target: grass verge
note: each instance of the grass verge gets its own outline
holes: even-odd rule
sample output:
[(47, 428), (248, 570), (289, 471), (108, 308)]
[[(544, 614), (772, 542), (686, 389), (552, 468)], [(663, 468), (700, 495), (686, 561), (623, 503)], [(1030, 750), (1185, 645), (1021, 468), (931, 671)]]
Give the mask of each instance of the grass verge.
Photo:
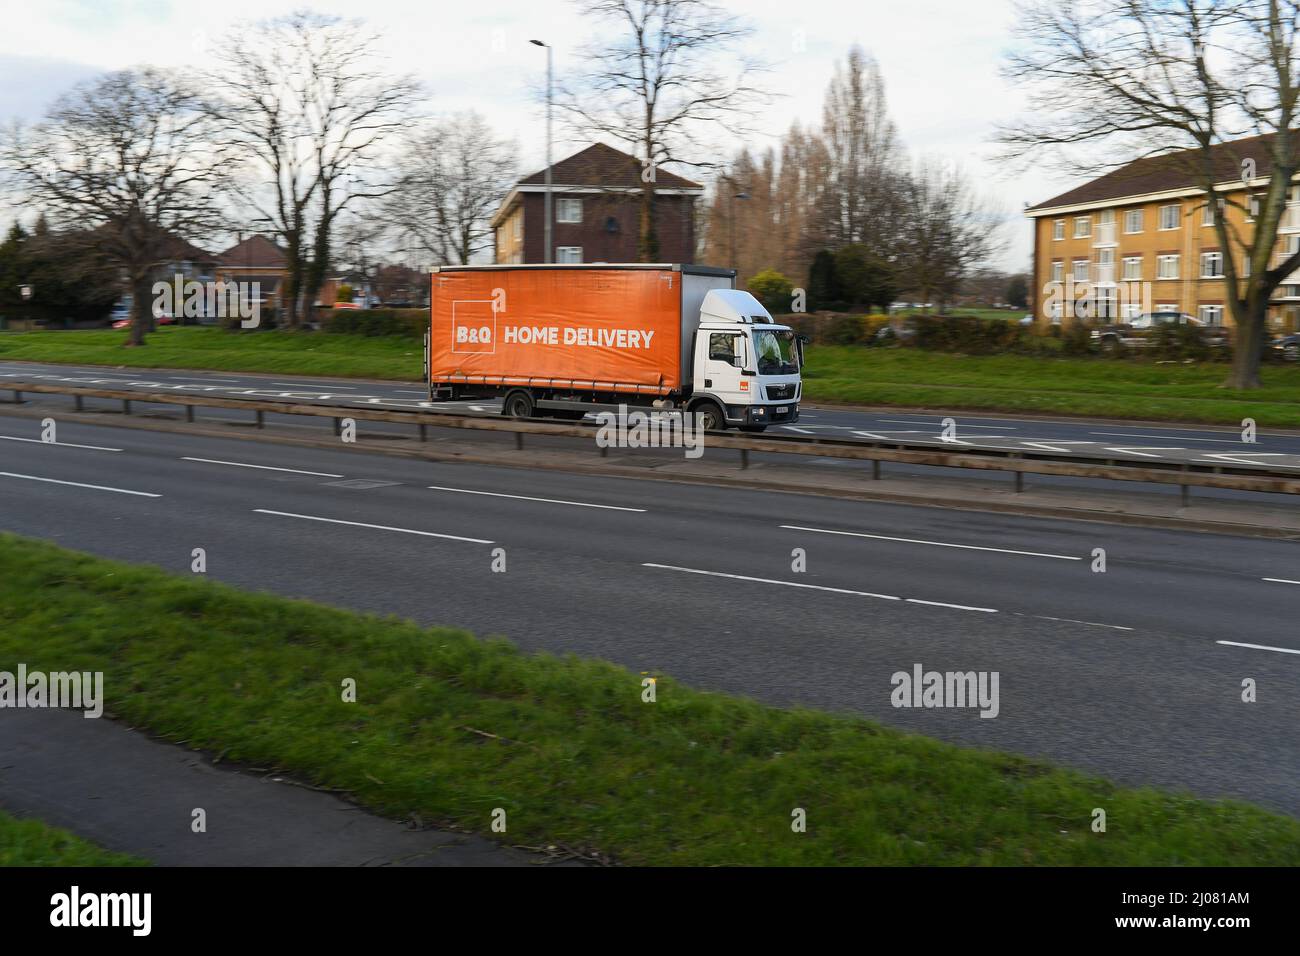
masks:
[(75, 867), (104, 866), (144, 866), (145, 862), (134, 857), (105, 850), (80, 838), (65, 830), (47, 825), (37, 820), (18, 819), (0, 810), (0, 867), (70, 866)]
[[(1158, 364), (1152, 361), (1008, 355), (966, 356), (906, 349), (885, 349), (854, 346), (816, 346), (810, 350), (804, 395), (809, 402), (908, 406), (947, 411), (959, 409), (1238, 425), (1249, 416), (1261, 427), (1300, 427), (1300, 365), (1269, 366), (1264, 369), (1265, 388), (1242, 393), (1220, 387), (1228, 371), (1226, 364)], [(150, 336), (146, 348), (125, 350), (126, 331), (0, 333), (0, 359), (87, 364), (183, 368), (419, 381), (422, 356), (420, 344), (410, 339), (310, 333), (267, 332), (235, 334), (209, 328), (168, 327)]]
[[(487, 831), (494, 808), (506, 810), (509, 843), (599, 850), (629, 864), (885, 864), (1294, 865), (1300, 863), (1300, 822), (1246, 805), (1125, 787), (1016, 756), (960, 748), (858, 719), (799, 709), (784, 710), (658, 678), (656, 703), (642, 702), (642, 676), (605, 662), (524, 654), (502, 641), (479, 641), (467, 633), (339, 610), (97, 558), (4, 534), (0, 538), (0, 669), (103, 670), (109, 708), (132, 723), (246, 763), (283, 768), (325, 786), (351, 791), (362, 803), (387, 814)], [(1089, 827), (1093, 807), (1106, 808), (1109, 831), (1097, 835)], [(791, 832), (792, 809), (807, 810), (807, 833)], [(357, 703), (343, 703), (340, 688), (348, 677), (356, 681)]]

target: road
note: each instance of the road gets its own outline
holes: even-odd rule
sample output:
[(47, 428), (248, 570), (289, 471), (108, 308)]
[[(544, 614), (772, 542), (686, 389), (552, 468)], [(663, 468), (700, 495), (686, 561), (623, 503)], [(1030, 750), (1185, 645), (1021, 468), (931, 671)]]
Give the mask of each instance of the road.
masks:
[[(61, 423), (58, 444), (37, 442), (38, 422), (0, 415), (0, 443), (0, 527), (90, 552), (189, 574), (192, 548), (205, 548), (210, 575), (237, 585), (505, 636), (526, 649), (576, 653), (781, 705), (801, 704), (858, 714), (942, 739), (1042, 756), (1125, 782), (1185, 788), (1204, 795), (1241, 797), (1300, 816), (1300, 698), (1299, 553), (1291, 542), (963, 512), (809, 496), (396, 458), (357, 452)], [(974, 709), (894, 709), (892, 675), (918, 664), (929, 670), (989, 670), (1000, 674), (999, 716), (983, 720)], [(1246, 677), (1258, 683), (1257, 703), (1240, 700)], [(507, 570), (492, 572), (494, 548), (505, 549)], [(794, 548), (806, 551), (807, 571), (792, 570)], [(1106, 571), (1093, 571), (1097, 548), (1106, 551)]]
[[(1135, 462), (1169, 460), (1228, 466), (1241, 464), (1300, 470), (1300, 433), (1257, 432), (1255, 443), (1243, 443), (1241, 429), (1210, 426), (1124, 424), (967, 414), (952, 415), (956, 430), (943, 436), (944, 415), (806, 406), (796, 426), (774, 426), (771, 433), (930, 444), (956, 450), (970, 446), (1061, 455), (1077, 454)], [(418, 383), (381, 383), (242, 373), (89, 368), (34, 363), (0, 362), (0, 389), (5, 379), (197, 394), (404, 409), (426, 408), (462, 414), (495, 414), (500, 410), (498, 401), (430, 402)]]

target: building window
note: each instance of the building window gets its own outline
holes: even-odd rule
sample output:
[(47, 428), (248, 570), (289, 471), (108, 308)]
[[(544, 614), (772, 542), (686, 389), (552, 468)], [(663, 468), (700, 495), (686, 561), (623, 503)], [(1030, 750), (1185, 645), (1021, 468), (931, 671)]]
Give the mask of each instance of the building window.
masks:
[(1087, 282), (1089, 279), (1089, 272), (1090, 260), (1086, 259), (1077, 259), (1073, 261), (1073, 278), (1075, 282)]
[(1240, 273), (1241, 278), (1250, 278), (1251, 274), (1251, 260), (1249, 254), (1243, 257)]
[(1144, 227), (1143, 220), (1143, 209), (1132, 209), (1126, 211), (1124, 220), (1126, 233), (1130, 234), (1142, 232)]
[(1073, 234), (1075, 238), (1085, 238), (1091, 236), (1091, 230), (1092, 220), (1090, 216), (1083, 216), (1081, 217), (1076, 217), (1074, 221), (1074, 232)]
[(523, 224), (523, 218), (521, 214), (516, 214), (513, 220), (513, 235), (515, 240), (519, 240), (522, 238)]
[(1179, 311), (1179, 305), (1172, 303), (1163, 303), (1157, 304), (1155, 312), (1175, 312)]
[(1213, 252), (1203, 252), (1200, 257), (1201, 263), (1201, 278), (1223, 278), (1223, 258), (1222, 253), (1215, 251)]
[(1053, 232), (1052, 236), (1053, 240), (1063, 240), (1065, 237), (1065, 219), (1058, 219), (1053, 222)]
[(559, 246), (556, 251), (556, 261), (559, 263), (583, 263), (582, 247), (574, 246)]
[(1225, 207), (1225, 199), (1218, 199), (1216, 204), (1207, 203), (1202, 209), (1202, 226), (1214, 226), (1216, 219), (1214, 213), (1216, 207), (1221, 213)]
[(1159, 226), (1160, 230), (1171, 230), (1178, 229), (1180, 225), (1181, 211), (1181, 204), (1172, 204), (1160, 207), (1159, 214)]
[(1141, 315), (1141, 302), (1125, 302), (1121, 304), (1121, 318), (1126, 321), (1134, 319)]
[(1157, 279), (1177, 279), (1179, 276), (1179, 255), (1175, 254), (1157, 256)]
[(1142, 277), (1142, 267), (1143, 259), (1140, 255), (1133, 257), (1125, 257), (1122, 261), (1123, 267), (1122, 276), (1124, 280), (1140, 280)]
[(1198, 309), (1198, 317), (1203, 324), (1207, 326), (1222, 326), (1224, 307), (1221, 305), (1201, 305)]
[(1064, 275), (1064, 262), (1060, 260), (1056, 260), (1051, 263), (1051, 281), (1055, 282), (1059, 282), (1063, 281)]
[(556, 221), (560, 223), (582, 223), (582, 200), (578, 198), (557, 198), (556, 203)]
[(1261, 206), (1261, 197), (1258, 195), (1250, 195), (1248, 202), (1248, 209), (1246, 217), (1248, 221), (1253, 222), (1258, 217)]

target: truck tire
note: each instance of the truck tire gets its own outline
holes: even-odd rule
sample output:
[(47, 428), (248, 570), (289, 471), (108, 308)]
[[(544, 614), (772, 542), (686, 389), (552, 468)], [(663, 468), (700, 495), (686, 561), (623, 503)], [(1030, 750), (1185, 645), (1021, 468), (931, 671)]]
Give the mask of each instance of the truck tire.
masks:
[(510, 391), (505, 397), (502, 406), (502, 414), (507, 417), (528, 419), (536, 416), (536, 407), (532, 396), (528, 391), (522, 390)]
[(690, 410), (698, 416), (697, 420), (705, 431), (721, 431), (727, 428), (725, 414), (720, 406), (715, 402), (706, 400), (699, 403)]

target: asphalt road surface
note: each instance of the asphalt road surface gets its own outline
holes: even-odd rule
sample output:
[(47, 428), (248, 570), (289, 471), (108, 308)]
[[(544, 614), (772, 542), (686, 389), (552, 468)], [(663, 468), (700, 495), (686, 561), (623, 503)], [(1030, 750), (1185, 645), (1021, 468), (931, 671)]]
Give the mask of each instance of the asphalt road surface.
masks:
[[(633, 669), (785, 705), (800, 704), (859, 714), (942, 739), (1048, 757), (1129, 784), (1150, 784), (1247, 799), (1300, 815), (1300, 637), (1294, 623), (1300, 604), (1300, 551), (1290, 542), (1006, 516), (777, 493), (396, 458), (356, 452), (61, 423), (58, 444), (39, 442), (37, 421), (0, 415), (0, 527), (94, 553), (189, 574), (192, 548), (206, 548), (210, 575), (237, 585), (505, 636), (523, 647), (605, 658)], [(999, 714), (987, 720), (975, 709), (904, 709), (891, 706), (892, 674), (925, 669), (999, 672)], [(492, 572), (494, 548), (506, 549), (507, 570)], [(1247, 677), (1257, 683), (1257, 702), (1240, 699)], [(806, 571), (793, 570), (795, 548), (806, 553)], [(1095, 571), (1097, 548), (1105, 551), (1106, 571)]]
[[(1175, 425), (1123, 425), (1082, 420), (1047, 420), (990, 415), (954, 414), (955, 433), (942, 434), (946, 416), (904, 412), (879, 412), (806, 406), (797, 425), (773, 426), (770, 433), (930, 444), (956, 450), (970, 446), (1063, 455), (1079, 454), (1130, 461), (1172, 460), (1224, 465), (1259, 465), (1300, 471), (1300, 433), (1258, 432), (1254, 443), (1244, 443), (1241, 428)], [(75, 367), (34, 363), (0, 362), (0, 390), (6, 378), (116, 389), (122, 388), (253, 399), (296, 401), (414, 410), (424, 408), (461, 414), (498, 414), (499, 401), (429, 402), (419, 383), (382, 383), (263, 374)]]

